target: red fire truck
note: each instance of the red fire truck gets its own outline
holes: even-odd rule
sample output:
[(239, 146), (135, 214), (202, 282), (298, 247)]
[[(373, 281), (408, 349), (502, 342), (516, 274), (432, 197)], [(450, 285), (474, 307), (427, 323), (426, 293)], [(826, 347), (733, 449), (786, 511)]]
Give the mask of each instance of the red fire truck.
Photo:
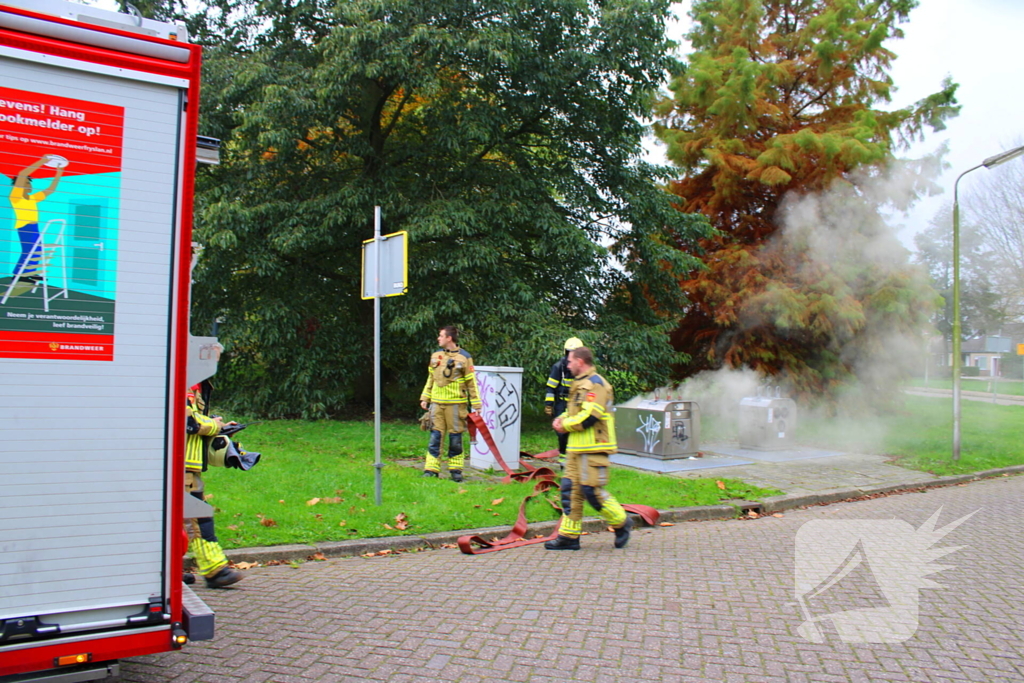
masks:
[(200, 48), (189, 43), (185, 27), (59, 0), (0, 0), (0, 471), (0, 680), (86, 681), (117, 673), (118, 659), (167, 651), (213, 635), (213, 614), (182, 582), (183, 516), (207, 516), (184, 508), (185, 388), (213, 374), (220, 351), (215, 340), (188, 335), (193, 184), (197, 154)]

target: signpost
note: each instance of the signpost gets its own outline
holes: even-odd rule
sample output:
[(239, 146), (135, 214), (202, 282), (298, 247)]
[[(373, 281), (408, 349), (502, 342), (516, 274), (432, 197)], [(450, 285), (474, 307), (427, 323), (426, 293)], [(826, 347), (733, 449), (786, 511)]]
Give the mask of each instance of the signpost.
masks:
[(403, 231), (381, 236), (381, 211), (378, 205), (374, 210), (374, 239), (364, 241), (362, 249), (362, 299), (374, 299), (374, 384), (375, 388), (374, 409), (375, 478), (375, 501), (378, 506), (382, 504), (381, 410), (380, 357), (380, 301), (382, 297), (404, 295), (407, 290), (407, 232)]

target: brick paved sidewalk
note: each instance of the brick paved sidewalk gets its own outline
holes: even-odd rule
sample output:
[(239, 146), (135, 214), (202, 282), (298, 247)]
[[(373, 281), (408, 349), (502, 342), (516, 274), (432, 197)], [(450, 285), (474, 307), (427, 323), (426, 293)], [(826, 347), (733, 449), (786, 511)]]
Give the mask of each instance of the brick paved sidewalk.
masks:
[[(1024, 477), (1002, 478), (870, 500), (790, 511), (754, 520), (707, 521), (641, 530), (625, 550), (613, 550), (608, 532), (585, 536), (581, 552), (551, 552), (535, 546), (474, 557), (446, 549), (367, 559), (357, 557), (251, 570), (237, 589), (198, 592), (217, 610), (217, 640), (191, 644), (183, 651), (123, 662), (121, 681), (137, 683), (176, 682), (330, 683), (344, 681), (448, 681), (611, 682), (640, 681), (689, 682), (1024, 681), (1023, 621)], [(941, 507), (940, 527), (976, 510), (976, 514), (936, 545), (962, 548), (940, 560), (950, 568), (932, 577), (945, 588), (921, 590), (916, 632), (904, 642), (877, 644), (846, 643), (823, 621), (824, 643), (810, 643), (798, 631), (804, 618), (795, 602), (796, 537), (805, 522), (853, 520), (904, 520), (916, 529)], [(817, 614), (880, 604), (869, 573), (857, 570), (826, 594)]]

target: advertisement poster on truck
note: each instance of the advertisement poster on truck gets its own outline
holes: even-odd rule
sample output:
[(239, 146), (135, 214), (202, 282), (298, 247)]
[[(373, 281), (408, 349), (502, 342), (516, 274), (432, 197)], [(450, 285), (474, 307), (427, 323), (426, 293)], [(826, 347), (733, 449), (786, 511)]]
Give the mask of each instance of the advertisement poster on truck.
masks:
[(108, 361), (114, 359), (116, 283), (120, 220), (124, 107), (0, 86), (0, 232), (0, 357)]

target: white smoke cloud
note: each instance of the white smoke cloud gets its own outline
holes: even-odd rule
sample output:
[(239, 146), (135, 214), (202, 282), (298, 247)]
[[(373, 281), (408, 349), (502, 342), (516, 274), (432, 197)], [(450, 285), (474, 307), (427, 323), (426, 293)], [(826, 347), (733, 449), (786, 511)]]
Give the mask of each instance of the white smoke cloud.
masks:
[[(865, 287), (886, 286), (887, 279), (899, 280), (898, 285), (927, 293), (927, 276), (910, 263), (910, 254), (897, 237), (898, 226), (892, 225), (886, 210), (906, 211), (916, 198), (933, 190), (932, 180), (942, 167), (941, 154), (921, 160), (895, 162), (883, 171), (857, 174), (835, 183), (828, 191), (807, 195), (792, 194), (784, 200), (777, 217), (783, 226), (766, 248), (792, 257), (790, 272), (803, 286), (815, 286), (823, 273), (841, 279), (851, 292), (863, 292)], [(801, 425), (806, 420), (810, 428), (800, 431), (818, 446), (875, 453), (884, 440), (884, 429), (866, 414), (865, 408), (877, 409), (880, 395), (895, 398), (896, 380), (924, 363), (924, 339), (931, 330), (895, 329), (870, 318), (856, 336), (837, 335), (835, 353), (853, 367), (856, 380), (838, 394), (839, 403), (822, 408), (800, 405)], [(773, 395), (792, 396), (784, 376), (766, 378), (747, 368), (704, 372), (675, 387), (667, 387), (633, 399), (626, 405), (635, 406), (643, 399), (666, 398), (697, 401), (701, 412), (703, 442), (736, 438), (739, 401), (769, 387)], [(749, 309), (740, 324), (752, 326), (763, 324), (770, 313)]]

